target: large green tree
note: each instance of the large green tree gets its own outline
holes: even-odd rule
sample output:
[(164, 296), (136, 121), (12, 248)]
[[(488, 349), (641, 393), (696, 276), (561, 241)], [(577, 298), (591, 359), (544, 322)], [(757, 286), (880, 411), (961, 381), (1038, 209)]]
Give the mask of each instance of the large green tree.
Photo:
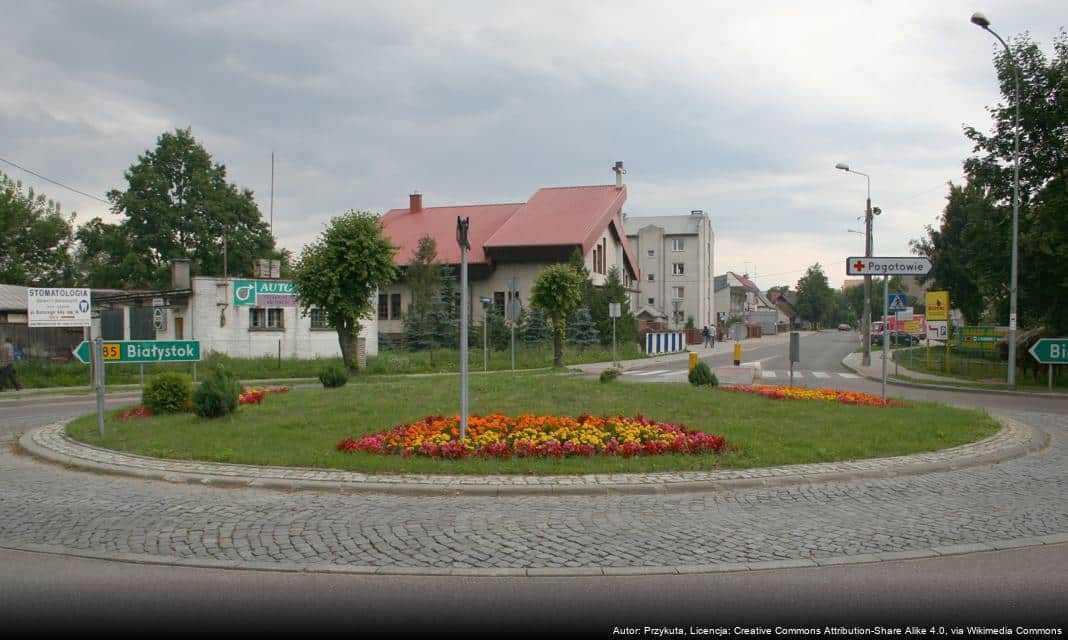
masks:
[(63, 216), (60, 204), (37, 193), (31, 188), (24, 190), (23, 185), (0, 172), (0, 244), (0, 283), (28, 286), (64, 286), (73, 284), (72, 260), (70, 250), (73, 237), (72, 232), (73, 213), (68, 217)]
[(800, 318), (817, 325), (830, 323), (833, 315), (834, 303), (833, 294), (821, 265), (817, 263), (808, 268), (804, 276), (799, 279), (796, 286), (797, 296), (797, 310)]
[[(88, 272), (94, 260), (127, 265), (113, 282), (98, 282), (99, 285), (165, 287), (169, 285), (169, 264), (176, 258), (190, 259), (192, 275), (250, 275), (256, 258), (282, 258), (250, 191), (227, 182), (226, 166), (212, 161), (211, 156), (192, 135), (190, 129), (180, 129), (160, 135), (155, 148), (145, 152), (125, 173), (127, 188), (108, 192), (113, 212), (125, 218), (117, 225), (110, 225), (97, 220), (79, 236), (83, 243), (82, 262)], [(87, 246), (119, 252), (102, 256), (88, 252)], [(116, 234), (124, 236), (125, 243), (114, 243), (111, 238)]]
[(973, 156), (963, 161), (967, 181), (964, 186), (952, 185), (938, 228), (927, 227), (927, 237), (913, 242), (913, 252), (931, 258), (934, 268), (929, 278), (937, 288), (949, 290), (952, 305), (962, 310), (968, 322), (991, 321), (1003, 324), (1008, 322), (1011, 249), (1014, 129), (1016, 109), (1014, 68), (1020, 73), (1019, 238), (1018, 312), (1022, 326), (1044, 323), (1057, 332), (1068, 331), (1068, 38), (1063, 31), (1054, 40), (1052, 60), (1026, 35), (1011, 39), (1010, 54), (998, 48), (994, 61), (1003, 100), (988, 109), (993, 122), (989, 134), (967, 125), (963, 132), (974, 143)]
[(305, 314), (313, 307), (322, 309), (337, 333), (343, 359), (351, 371), (358, 371), (357, 350), (357, 338), (362, 326), (362, 319), (375, 312), (376, 292), (395, 280), (398, 274), (394, 261), (395, 248), (383, 234), (380, 220), (370, 212), (353, 210), (344, 215), (333, 218), (329, 227), (312, 243), (305, 246), (292, 276)]
[(531, 304), (535, 307), (542, 310), (549, 319), (552, 329), (554, 356), (553, 366), (558, 368), (563, 367), (563, 342), (566, 330), (567, 321), (579, 306), (582, 300), (583, 281), (581, 275), (569, 265), (557, 265), (546, 268), (539, 274), (533, 285)]

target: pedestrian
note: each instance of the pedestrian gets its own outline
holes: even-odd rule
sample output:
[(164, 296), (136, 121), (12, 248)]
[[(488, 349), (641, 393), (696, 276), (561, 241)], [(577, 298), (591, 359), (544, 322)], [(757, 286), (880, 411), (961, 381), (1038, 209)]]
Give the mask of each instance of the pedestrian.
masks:
[(704, 338), (704, 347), (713, 347), (712, 338), (712, 334), (710, 328), (705, 324), (702, 334)]
[(23, 389), (17, 379), (14, 366), (15, 361), (14, 350), (11, 337), (7, 337), (2, 345), (0, 345), (0, 391), (4, 391), (7, 385), (9, 378), (17, 391)]

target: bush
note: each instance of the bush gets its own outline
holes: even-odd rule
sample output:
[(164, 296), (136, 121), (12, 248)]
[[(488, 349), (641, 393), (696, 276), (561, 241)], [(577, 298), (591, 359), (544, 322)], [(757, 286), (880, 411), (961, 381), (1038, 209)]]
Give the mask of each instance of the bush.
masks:
[(343, 364), (334, 362), (326, 365), (320, 370), (319, 379), (325, 388), (335, 388), (343, 386), (347, 383), (349, 375), (347, 369)]
[(147, 406), (156, 414), (181, 412), (189, 410), (189, 404), (192, 393), (192, 383), (189, 375), (178, 373), (162, 373), (151, 377), (145, 387), (143, 393), (142, 403)]
[(239, 396), (243, 390), (242, 386), (238, 380), (222, 366), (213, 369), (197, 388), (193, 395), (192, 402), (195, 413), (200, 417), (211, 418), (227, 415), (236, 410)]
[(694, 368), (690, 371), (688, 376), (689, 382), (695, 386), (718, 386), (718, 380), (705, 362), (699, 361)]
[(614, 368), (604, 369), (600, 375), (600, 382), (605, 383), (611, 382), (618, 378), (622, 372), (618, 369)]

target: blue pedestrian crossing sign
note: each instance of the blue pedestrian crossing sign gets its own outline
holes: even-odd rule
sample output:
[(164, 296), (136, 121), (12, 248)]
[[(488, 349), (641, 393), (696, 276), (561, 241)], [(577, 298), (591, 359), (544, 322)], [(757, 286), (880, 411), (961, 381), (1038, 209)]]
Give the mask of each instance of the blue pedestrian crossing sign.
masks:
[(894, 313), (898, 311), (905, 311), (907, 308), (906, 294), (902, 293), (898, 293), (894, 294), (888, 294), (888, 310), (890, 313)]

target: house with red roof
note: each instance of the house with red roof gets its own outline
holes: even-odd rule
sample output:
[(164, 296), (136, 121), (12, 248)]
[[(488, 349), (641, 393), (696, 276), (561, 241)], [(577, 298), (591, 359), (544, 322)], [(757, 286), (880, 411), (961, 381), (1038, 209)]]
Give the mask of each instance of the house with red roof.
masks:
[[(547, 266), (568, 262), (576, 248), (581, 252), (595, 285), (604, 285), (610, 267), (618, 267), (625, 286), (630, 287), (638, 280), (638, 268), (624, 232), (621, 217), (628, 190), (621, 180), (622, 163), (616, 163), (616, 185), (539, 188), (526, 202), (425, 207), (422, 194), (410, 194), (408, 208), (388, 210), (381, 218), (384, 234), (398, 249), (394, 259), (402, 272), (413, 260), (420, 238), (427, 234), (436, 241), (438, 263), (455, 266), (458, 273), (461, 256), (456, 237), (457, 218), (469, 218), (468, 281), (471, 319), (478, 319), (479, 298), (489, 297), (502, 313), (508, 301), (509, 282), (513, 277), (518, 280), (518, 302), (524, 306), (529, 299), (535, 279)], [(402, 318), (412, 301), (410, 290), (402, 279), (379, 292), (378, 307), (379, 331), (384, 334), (400, 334), (403, 330)]]

